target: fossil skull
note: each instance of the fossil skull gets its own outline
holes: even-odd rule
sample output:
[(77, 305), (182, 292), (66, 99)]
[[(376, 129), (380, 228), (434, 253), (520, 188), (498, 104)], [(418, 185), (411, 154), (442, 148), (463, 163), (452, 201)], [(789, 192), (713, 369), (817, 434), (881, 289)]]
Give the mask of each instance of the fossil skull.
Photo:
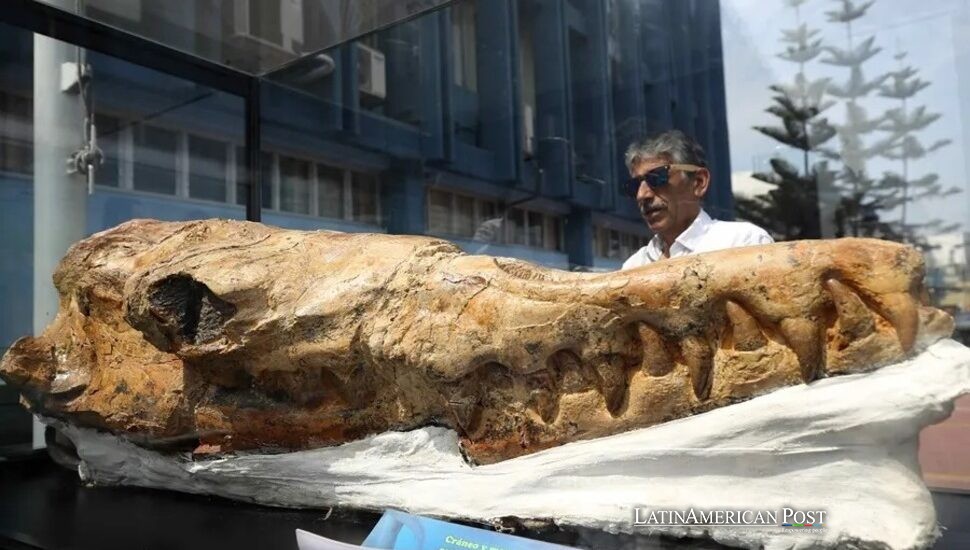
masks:
[(250, 449), (285, 450), (337, 444), (375, 433), (439, 423), (459, 431), (467, 457), (479, 463), (493, 462), (572, 441), (648, 426), (722, 406), (779, 388), (893, 363), (953, 331), (952, 319), (941, 311), (920, 305), (922, 261), (916, 250), (897, 244), (867, 239), (782, 243), (692, 256), (609, 274), (569, 273), (513, 259), (466, 255), (446, 241), (423, 237), (282, 230), (255, 223), (218, 220), (173, 223), (137, 219), (81, 241), (70, 249), (53, 277), (61, 298), (59, 314), (42, 336), (17, 340), (2, 360), (0, 376), (17, 387), (32, 411), (125, 435), (140, 444), (161, 449), (192, 449), (200, 453)]

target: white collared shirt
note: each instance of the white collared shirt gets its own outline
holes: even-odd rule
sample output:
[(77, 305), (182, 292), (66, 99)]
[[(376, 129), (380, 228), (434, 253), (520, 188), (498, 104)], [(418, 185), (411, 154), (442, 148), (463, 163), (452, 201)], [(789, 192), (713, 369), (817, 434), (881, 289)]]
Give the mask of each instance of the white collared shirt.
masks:
[[(765, 230), (751, 223), (714, 220), (702, 209), (690, 226), (676, 238), (669, 251), (670, 258), (730, 248), (774, 243), (773, 239)], [(624, 262), (621, 269), (628, 269), (650, 264), (663, 258), (663, 244), (659, 235), (655, 235), (648, 244), (640, 249)]]

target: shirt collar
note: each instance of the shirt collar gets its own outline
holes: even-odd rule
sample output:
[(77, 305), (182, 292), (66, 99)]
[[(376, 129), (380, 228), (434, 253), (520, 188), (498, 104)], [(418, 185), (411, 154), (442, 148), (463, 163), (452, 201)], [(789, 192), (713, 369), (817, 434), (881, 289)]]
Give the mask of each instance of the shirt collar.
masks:
[[(713, 219), (707, 214), (705, 210), (701, 209), (699, 213), (690, 226), (677, 237), (671, 248), (671, 257), (676, 252), (675, 247), (679, 246), (684, 248), (687, 253), (693, 252), (697, 246), (699, 241), (707, 231), (713, 223)], [(663, 250), (662, 238), (656, 234), (650, 241), (647, 246), (646, 255), (652, 261), (656, 261), (662, 258)]]

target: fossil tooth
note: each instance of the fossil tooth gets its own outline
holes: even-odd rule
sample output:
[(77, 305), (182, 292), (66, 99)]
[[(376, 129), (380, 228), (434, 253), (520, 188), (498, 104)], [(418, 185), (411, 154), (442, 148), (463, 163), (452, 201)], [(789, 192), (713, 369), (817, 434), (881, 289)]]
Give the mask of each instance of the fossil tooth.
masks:
[(584, 392), (595, 386), (595, 374), (588, 368), (583, 365), (575, 354), (568, 350), (559, 350), (548, 359), (549, 366), (559, 379), (559, 386), (564, 394)]
[(449, 401), (452, 410), (461, 429), (467, 434), (472, 434), (476, 432), (480, 424), (482, 415), (482, 407), (478, 400), (472, 397), (461, 397)]
[(88, 385), (90, 381), (90, 371), (77, 369), (68, 371), (58, 371), (51, 382), (50, 389), (50, 394), (61, 396), (72, 395), (83, 391)]
[(931, 307), (921, 306), (919, 309), (919, 318), (920, 328), (918, 334), (918, 345), (924, 347), (937, 340), (944, 338), (953, 333), (955, 326), (955, 322), (952, 316), (941, 310)]
[(869, 335), (875, 331), (875, 324), (871, 312), (856, 292), (838, 280), (830, 279), (824, 283), (829, 290), (838, 313), (840, 335), (843, 341), (849, 341)]
[(642, 345), (643, 351), (643, 358), (641, 368), (648, 374), (652, 376), (663, 376), (669, 373), (674, 367), (674, 361), (667, 350), (663, 337), (651, 326), (646, 323), (637, 323), (637, 328)]
[(604, 361), (596, 362), (596, 371), (599, 382), (600, 391), (605, 399), (607, 408), (611, 415), (617, 416), (624, 405), (626, 400), (628, 382), (624, 370), (623, 358), (615, 355)]
[(818, 323), (808, 319), (800, 318), (790, 318), (782, 320), (779, 326), (781, 332), (790, 347), (798, 358), (801, 376), (804, 382), (809, 382), (818, 378), (823, 359), (822, 354), (822, 336), (820, 332)]
[(695, 395), (698, 399), (705, 399), (709, 396), (711, 383), (711, 373), (713, 369), (713, 353), (707, 340), (697, 335), (689, 335), (681, 340), (681, 353), (689, 370), (692, 387)]
[(733, 339), (734, 349), (740, 351), (753, 351), (761, 348), (768, 343), (759, 324), (751, 314), (746, 311), (743, 307), (732, 301), (726, 301), (725, 306), (726, 312), (731, 325)]
[(907, 292), (882, 295), (879, 299), (883, 314), (895, 328), (901, 347), (907, 353), (912, 350), (916, 339), (919, 322), (919, 314), (916, 302)]
[(531, 375), (527, 381), (527, 385), (529, 393), (529, 400), (528, 405), (540, 415), (544, 422), (549, 423), (554, 422), (558, 409), (558, 397), (556, 391), (555, 382), (553, 376), (548, 372), (542, 372)]

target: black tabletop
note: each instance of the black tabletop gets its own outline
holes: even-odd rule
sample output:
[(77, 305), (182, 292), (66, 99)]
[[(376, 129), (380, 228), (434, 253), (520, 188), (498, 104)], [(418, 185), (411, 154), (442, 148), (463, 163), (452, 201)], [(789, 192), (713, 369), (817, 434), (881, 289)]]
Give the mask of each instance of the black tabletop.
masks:
[(89, 487), (80, 482), (78, 475), (58, 466), (41, 454), (29, 459), (0, 462), (0, 547), (58, 549), (133, 549), (232, 548), (296, 549), (295, 529), (299, 528), (339, 540), (356, 544), (360, 544), (379, 519), (379, 514), (336, 511), (326, 518), (327, 510), (289, 510), (234, 502), (226, 499), (159, 490), (124, 487)]

